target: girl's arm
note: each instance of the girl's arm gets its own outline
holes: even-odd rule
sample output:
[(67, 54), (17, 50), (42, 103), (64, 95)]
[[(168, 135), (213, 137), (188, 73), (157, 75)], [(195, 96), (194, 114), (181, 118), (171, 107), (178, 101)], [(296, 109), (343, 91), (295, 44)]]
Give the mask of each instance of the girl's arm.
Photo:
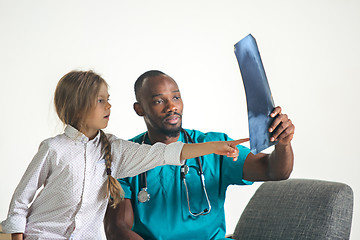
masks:
[(29, 165), (13, 194), (8, 213), (6, 220), (1, 223), (3, 232), (8, 233), (13, 233), (16, 238), (18, 233), (24, 233), (27, 221), (27, 217), (29, 212), (28, 208), (33, 199), (35, 195), (37, 190), (42, 186), (45, 181), (49, 171), (50, 165), (46, 162), (48, 158), (49, 152), (49, 147), (46, 142), (42, 142), (37, 153)]
[(249, 139), (242, 139), (234, 141), (230, 141), (210, 142), (204, 143), (186, 144), (179, 142), (172, 143), (167, 145), (163, 143), (156, 143), (152, 146), (145, 144), (140, 144), (119, 139), (112, 140), (111, 145), (113, 157), (113, 162), (112, 167), (115, 178), (122, 178), (134, 176), (158, 166), (167, 165), (183, 165), (183, 160), (200, 156), (214, 153), (227, 156), (232, 157), (236, 160), (238, 155), (238, 150), (235, 146)]
[(23, 240), (23, 233), (13, 233), (15, 234), (11, 234), (11, 239), (14, 240)]
[(209, 142), (203, 143), (189, 144), (185, 144), (181, 152), (180, 159), (181, 160), (183, 160), (197, 157), (214, 153), (220, 155), (225, 155), (229, 157), (232, 157), (234, 161), (236, 161), (239, 153), (238, 149), (236, 146), (249, 140), (249, 138), (244, 138), (246, 139), (242, 139), (231, 141), (223, 141)]

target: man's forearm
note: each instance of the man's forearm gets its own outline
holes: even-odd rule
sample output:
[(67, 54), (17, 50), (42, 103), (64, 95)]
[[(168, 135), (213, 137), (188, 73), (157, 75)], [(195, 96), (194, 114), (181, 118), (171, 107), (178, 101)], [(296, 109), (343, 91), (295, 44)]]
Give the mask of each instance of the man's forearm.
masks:
[(106, 234), (106, 236), (107, 240), (116, 240), (120, 239), (131, 240), (142, 240), (144, 239), (135, 232), (129, 229), (122, 229), (120, 230), (118, 229), (114, 231), (108, 231)]
[(128, 228), (125, 223), (123, 224), (116, 224), (112, 223), (114, 224), (107, 224), (105, 227), (105, 231), (107, 240), (116, 240), (120, 239), (133, 240), (142, 240), (144, 239), (135, 232)]
[(269, 176), (271, 180), (281, 180), (288, 179), (293, 169), (294, 157), (293, 151), (292, 148), (291, 143), (290, 143), (286, 145), (281, 145), (279, 144), (275, 146), (275, 150), (269, 155)]
[(140, 240), (144, 239), (135, 232), (131, 230), (133, 223), (133, 212), (131, 203), (130, 199), (125, 199), (119, 203), (119, 204), (115, 209), (109, 206), (108, 207), (104, 219), (104, 227), (105, 233), (107, 240), (116, 240), (120, 239), (131, 240)]

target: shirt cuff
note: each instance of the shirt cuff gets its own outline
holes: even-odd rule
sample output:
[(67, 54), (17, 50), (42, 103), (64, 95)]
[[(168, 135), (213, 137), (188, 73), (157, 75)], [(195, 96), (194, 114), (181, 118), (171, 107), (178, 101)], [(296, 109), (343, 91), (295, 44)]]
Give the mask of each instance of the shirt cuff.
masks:
[(2, 232), (7, 233), (23, 233), (25, 232), (26, 222), (26, 218), (20, 217), (10, 217), (12, 218), (7, 218), (5, 221), (1, 222), (2, 228)]
[(174, 143), (173, 143), (166, 145), (164, 156), (166, 165), (182, 165), (184, 164), (184, 160), (180, 160), (181, 152), (184, 145), (184, 143), (182, 142), (176, 142)]

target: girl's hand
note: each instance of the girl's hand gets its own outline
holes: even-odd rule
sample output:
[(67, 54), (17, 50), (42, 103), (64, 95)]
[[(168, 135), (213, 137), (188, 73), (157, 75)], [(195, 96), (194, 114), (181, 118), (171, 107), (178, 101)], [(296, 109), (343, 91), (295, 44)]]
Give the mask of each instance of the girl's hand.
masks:
[(230, 157), (232, 157), (234, 161), (236, 161), (239, 153), (237, 148), (236, 146), (241, 143), (248, 141), (249, 141), (249, 138), (244, 138), (246, 139), (242, 139), (231, 141), (219, 141), (200, 143), (188, 144), (184, 144), (183, 148), (181, 152), (180, 160), (183, 160), (197, 157), (214, 153), (220, 155), (224, 155)]
[(242, 143), (249, 141), (249, 138), (243, 138), (245, 139), (240, 139), (232, 141), (225, 141), (215, 142), (213, 143), (217, 145), (215, 148), (215, 154), (221, 155), (225, 155), (233, 158), (233, 161), (236, 161), (238, 157), (239, 153), (239, 151), (237, 147), (236, 146)]

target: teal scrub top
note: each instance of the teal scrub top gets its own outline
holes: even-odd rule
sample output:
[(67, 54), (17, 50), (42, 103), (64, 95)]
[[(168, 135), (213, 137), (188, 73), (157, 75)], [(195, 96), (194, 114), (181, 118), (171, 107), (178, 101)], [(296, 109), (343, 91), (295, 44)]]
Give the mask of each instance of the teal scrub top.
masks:
[[(224, 206), (226, 191), (227, 187), (232, 184), (241, 185), (247, 185), (253, 183), (242, 179), (243, 167), (246, 158), (251, 150), (243, 146), (239, 145), (239, 155), (238, 160), (234, 162), (232, 158), (213, 154), (200, 157), (205, 179), (205, 185), (212, 209), (208, 215), (202, 215), (195, 217), (190, 215), (188, 205), (185, 186), (180, 177), (180, 166), (159, 166), (147, 172), (147, 190), (150, 195), (150, 201), (143, 203), (138, 201), (137, 196), (142, 187), (140, 175), (122, 179), (118, 179), (122, 186), (125, 192), (125, 198), (131, 199), (134, 212), (134, 223), (132, 230), (137, 233), (145, 239), (177, 239), (215, 239), (224, 238), (226, 231)], [(190, 205), (192, 212), (197, 213), (209, 208), (201, 183), (200, 175), (198, 173), (199, 168), (196, 159), (189, 159), (185, 162), (189, 167), (189, 171), (186, 178), (190, 201)], [(195, 130), (186, 130), (195, 143), (214, 141), (226, 141), (233, 140), (225, 134), (213, 132), (205, 133)], [(130, 140), (135, 142), (142, 143), (143, 133)], [(186, 142), (183, 132), (180, 133), (179, 141)], [(145, 143), (149, 144), (149, 139), (145, 139)]]

